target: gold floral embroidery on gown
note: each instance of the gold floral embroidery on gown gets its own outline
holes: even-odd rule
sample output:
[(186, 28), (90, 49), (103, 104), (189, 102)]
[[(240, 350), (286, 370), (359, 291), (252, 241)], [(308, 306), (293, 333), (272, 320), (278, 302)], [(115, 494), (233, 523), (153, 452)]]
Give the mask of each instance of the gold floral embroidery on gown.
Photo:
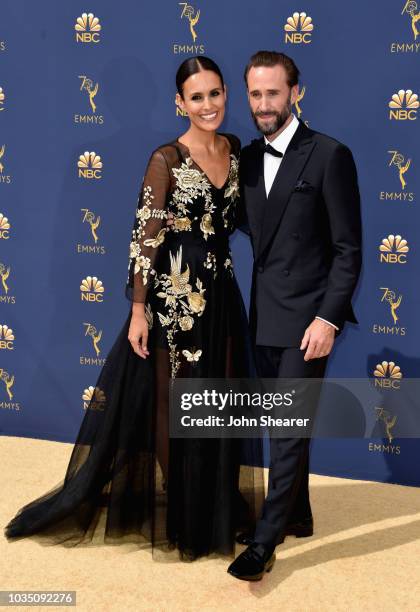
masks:
[[(96, 410), (96, 392), (84, 412), (84, 416), (63, 481), (45, 494), (24, 506), (6, 526), (5, 533), (8, 538), (37, 534), (50, 542), (74, 546), (97, 535), (107, 544), (122, 540), (151, 545), (154, 553), (177, 548), (181, 557), (191, 560), (213, 552), (234, 555), (236, 531), (253, 527), (264, 497), (263, 473), (262, 466), (262, 447), (252, 448), (250, 464), (242, 460), (247, 454), (239, 439), (171, 438), (169, 430), (169, 397), (171, 382), (176, 378), (242, 378), (250, 375), (250, 347), (245, 309), (233, 270), (228, 236), (234, 231), (239, 197), (238, 177), (240, 143), (234, 136), (226, 135), (231, 145), (229, 174), (221, 189), (214, 186), (191, 158), (187, 148), (176, 141), (158, 148), (150, 157), (136, 207), (129, 250), (129, 265), (125, 292), (130, 304), (128, 316), (108, 354), (94, 386), (104, 399), (103, 410)], [(133, 350), (128, 338), (132, 317), (131, 302), (143, 303), (149, 334), (147, 359), (141, 359)], [(169, 210), (175, 216), (175, 223), (167, 229), (166, 221)]]
[[(228, 175), (221, 189), (214, 186), (203, 171), (193, 161), (186, 146), (178, 142), (162, 147), (153, 154), (145, 177), (137, 208), (130, 249), (127, 284), (127, 297), (139, 302), (148, 301), (148, 307), (153, 313), (166, 337), (172, 378), (177, 375), (183, 363), (195, 367), (198, 361), (206, 356), (206, 348), (203, 344), (203, 335), (197, 328), (200, 317), (206, 325), (204, 314), (206, 309), (207, 300), (217, 300), (224, 283), (233, 278), (233, 269), (228, 239), (234, 228), (235, 208), (239, 198), (239, 147), (234, 137), (229, 136), (231, 148)], [(174, 221), (172, 226), (166, 227), (167, 212), (173, 213)], [(198, 356), (193, 360), (188, 360), (185, 352)]]

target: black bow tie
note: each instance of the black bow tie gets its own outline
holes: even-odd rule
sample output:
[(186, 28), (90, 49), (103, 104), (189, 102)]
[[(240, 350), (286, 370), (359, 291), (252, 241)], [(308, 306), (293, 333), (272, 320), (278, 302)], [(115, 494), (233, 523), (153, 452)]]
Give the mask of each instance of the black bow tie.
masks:
[(271, 155), (281, 158), (283, 157), (283, 153), (277, 150), (270, 144), (263, 141), (261, 144), (261, 147), (264, 153), (268, 153)]

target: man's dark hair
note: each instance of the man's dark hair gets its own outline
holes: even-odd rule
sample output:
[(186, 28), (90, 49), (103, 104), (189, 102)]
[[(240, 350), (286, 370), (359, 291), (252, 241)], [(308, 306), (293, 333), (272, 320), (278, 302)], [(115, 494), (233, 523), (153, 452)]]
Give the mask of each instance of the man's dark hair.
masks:
[(245, 69), (244, 76), (245, 82), (247, 85), (247, 79), (249, 71), (252, 67), (273, 67), (277, 65), (283, 66), (287, 75), (287, 82), (290, 88), (298, 84), (300, 72), (292, 58), (281, 52), (261, 50), (254, 54), (250, 59)]

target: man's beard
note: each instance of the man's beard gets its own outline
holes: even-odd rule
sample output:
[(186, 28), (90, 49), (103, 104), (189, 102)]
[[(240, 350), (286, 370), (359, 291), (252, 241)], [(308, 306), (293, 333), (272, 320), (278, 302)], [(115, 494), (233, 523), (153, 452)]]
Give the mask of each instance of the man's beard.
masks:
[(267, 136), (271, 135), (275, 133), (282, 128), (292, 112), (291, 95), (290, 95), (286, 105), (281, 112), (275, 111), (270, 111), (273, 115), (273, 119), (271, 123), (266, 123), (262, 126), (258, 121), (258, 117), (267, 113), (253, 113), (251, 110), (252, 117), (257, 128), (263, 135)]

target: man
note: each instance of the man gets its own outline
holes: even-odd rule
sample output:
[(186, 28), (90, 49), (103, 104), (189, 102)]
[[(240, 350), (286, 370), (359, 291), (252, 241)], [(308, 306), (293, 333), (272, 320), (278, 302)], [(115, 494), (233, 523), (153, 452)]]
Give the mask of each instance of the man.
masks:
[[(264, 378), (322, 378), (337, 334), (341, 332), (346, 320), (357, 323), (351, 304), (361, 265), (361, 234), (360, 201), (355, 164), (350, 150), (335, 139), (310, 129), (293, 115), (292, 107), (299, 94), (299, 72), (292, 59), (282, 53), (261, 51), (251, 58), (245, 73), (249, 103), (255, 125), (264, 136), (244, 148), (241, 154), (242, 213), (247, 220), (254, 256), (253, 280), (251, 293), (250, 324), (255, 347), (258, 375)], [(242, 580), (259, 580), (275, 563), (275, 546), (291, 533), (301, 538), (313, 534), (313, 522), (308, 489), (309, 461), (309, 438), (270, 438), (271, 455), (267, 496), (254, 533), (239, 535), (238, 542), (250, 544), (227, 569), (230, 574)]]

